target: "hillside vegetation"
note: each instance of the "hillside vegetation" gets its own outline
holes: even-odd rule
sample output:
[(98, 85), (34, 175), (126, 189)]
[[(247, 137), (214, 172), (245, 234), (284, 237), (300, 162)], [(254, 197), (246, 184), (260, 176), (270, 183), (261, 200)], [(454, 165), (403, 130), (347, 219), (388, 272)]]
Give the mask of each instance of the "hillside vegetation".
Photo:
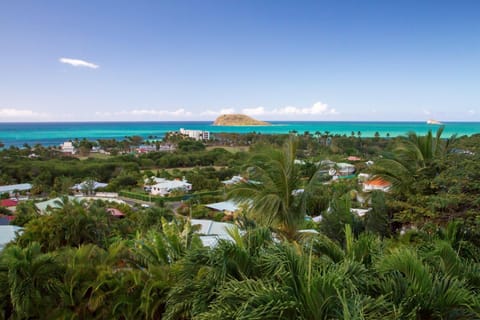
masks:
[(238, 114), (225, 114), (220, 116), (214, 121), (213, 125), (220, 126), (262, 126), (269, 125), (271, 124), (267, 122), (254, 119), (246, 115)]

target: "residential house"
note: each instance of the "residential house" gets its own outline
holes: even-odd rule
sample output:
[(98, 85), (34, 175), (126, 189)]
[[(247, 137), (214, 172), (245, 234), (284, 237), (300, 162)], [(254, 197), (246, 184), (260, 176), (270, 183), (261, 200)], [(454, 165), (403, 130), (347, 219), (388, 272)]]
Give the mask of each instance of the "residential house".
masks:
[(354, 165), (347, 163), (336, 163), (337, 173), (338, 175), (345, 176), (355, 173), (355, 169), (356, 170)]
[(119, 209), (113, 208), (108, 208), (105, 210), (113, 216), (113, 217), (122, 218), (126, 215), (121, 211)]
[[(52, 199), (40, 202), (35, 203), (35, 207), (39, 210), (40, 214), (45, 214), (49, 212), (50, 210), (54, 209), (58, 209), (62, 207), (62, 199), (61, 197), (57, 197)], [(78, 197), (68, 196), (68, 200), (71, 201), (80, 201)]]
[(72, 154), (72, 155), (76, 153), (76, 150), (71, 141), (65, 141), (64, 143), (60, 145), (61, 149), (61, 152), (65, 154)]
[(8, 193), (10, 197), (16, 196), (18, 192), (27, 192), (31, 190), (32, 186), (32, 185), (28, 183), (26, 183), (22, 184), (6, 185), (0, 186), (0, 194)]
[(247, 180), (241, 176), (239, 175), (235, 175), (237, 176), (233, 176), (231, 179), (223, 181), (222, 182), (225, 186), (232, 185), (242, 182), (246, 182)]
[(219, 203), (206, 204), (205, 207), (206, 207), (213, 210), (222, 212), (226, 215), (232, 215), (240, 209), (239, 205), (233, 201), (229, 200), (230, 201), (217, 202)]
[(155, 145), (140, 145), (135, 149), (136, 153), (143, 154), (152, 152), (156, 152), (157, 150)]
[(14, 240), (19, 232), (24, 228), (22, 228), (18, 226), (10, 225), (0, 225), (0, 251), (10, 242)]
[(17, 203), (18, 205), (18, 200), (14, 199), (3, 199), (1, 200), (0, 201), (0, 207), (3, 207), (9, 210), (14, 212), (16, 209)]
[(360, 157), (354, 156), (350, 156), (346, 159), (349, 161), (361, 161), (362, 159)]
[(363, 190), (364, 192), (368, 192), (377, 190), (385, 192), (389, 191), (391, 187), (391, 183), (379, 177), (363, 182)]
[(201, 229), (196, 232), (200, 235), (200, 239), (205, 247), (215, 247), (220, 240), (233, 241), (232, 237), (230, 236), (229, 231), (239, 230), (236, 225), (229, 223), (218, 222), (210, 220), (196, 219), (191, 219), (190, 222), (192, 226), (199, 226)]
[(166, 179), (153, 177), (152, 180), (156, 183), (150, 186), (145, 186), (145, 190), (150, 192), (153, 195), (159, 195), (164, 196), (170, 193), (175, 190), (179, 190), (187, 192), (192, 190), (192, 184), (188, 183), (184, 178), (181, 180), (168, 180)]
[(87, 180), (82, 182), (71, 187), (71, 189), (78, 193), (82, 193), (89, 194), (93, 193), (96, 189), (104, 188), (108, 186), (108, 183), (103, 183), (92, 180)]

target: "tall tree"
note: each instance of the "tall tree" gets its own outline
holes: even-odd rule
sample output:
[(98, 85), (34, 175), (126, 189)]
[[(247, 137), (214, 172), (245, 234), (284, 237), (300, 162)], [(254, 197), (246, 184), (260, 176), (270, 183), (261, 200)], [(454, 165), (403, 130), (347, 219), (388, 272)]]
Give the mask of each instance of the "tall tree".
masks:
[(428, 170), (432, 169), (436, 161), (443, 158), (447, 153), (451, 144), (455, 140), (455, 135), (448, 139), (442, 140), (441, 136), (445, 127), (439, 127), (434, 138), (431, 130), (424, 136), (419, 136), (413, 132), (409, 133), (407, 137), (401, 140), (391, 154), (376, 162), (372, 169), (374, 174), (392, 183), (395, 190), (400, 192), (407, 193), (411, 192), (415, 182), (420, 175), (425, 174), (430, 174)]
[(283, 148), (283, 150), (272, 149), (264, 151), (263, 153), (252, 158), (249, 169), (250, 175), (252, 180), (237, 185), (233, 187), (229, 194), (230, 197), (238, 201), (250, 203), (250, 207), (249, 211), (253, 218), (261, 224), (275, 228), (281, 233), (290, 239), (294, 237), (298, 228), (304, 220), (305, 213), (302, 209), (300, 198), (296, 196), (296, 192), (301, 186), (299, 167), (294, 162), (296, 154), (296, 140), (292, 135)]
[(41, 318), (49, 318), (49, 314), (61, 298), (62, 284), (62, 278), (64, 271), (64, 267), (59, 263), (54, 255), (50, 253), (45, 254), (41, 252), (41, 246), (35, 242), (28, 245), (24, 248), (14, 245), (7, 248), (1, 255), (1, 263), (7, 267), (8, 271), (8, 280), (10, 291), (10, 297), (16, 317), (20, 319)]

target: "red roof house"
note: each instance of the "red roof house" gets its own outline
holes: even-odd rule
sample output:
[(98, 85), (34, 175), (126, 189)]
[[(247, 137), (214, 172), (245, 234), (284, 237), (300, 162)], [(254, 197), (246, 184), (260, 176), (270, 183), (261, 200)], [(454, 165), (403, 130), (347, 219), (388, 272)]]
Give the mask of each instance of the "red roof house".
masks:
[(367, 181), (363, 183), (363, 190), (366, 191), (371, 191), (378, 190), (386, 192), (389, 191), (390, 187), (391, 187), (391, 183), (381, 178), (378, 177), (371, 180)]
[(125, 214), (119, 210), (115, 208), (107, 208), (107, 212), (111, 214), (111, 215), (115, 217), (119, 217), (120, 218), (125, 216)]
[(0, 201), (0, 206), (3, 207), (16, 207), (18, 203), (18, 201), (17, 200), (7, 199), (3, 199), (1, 200)]

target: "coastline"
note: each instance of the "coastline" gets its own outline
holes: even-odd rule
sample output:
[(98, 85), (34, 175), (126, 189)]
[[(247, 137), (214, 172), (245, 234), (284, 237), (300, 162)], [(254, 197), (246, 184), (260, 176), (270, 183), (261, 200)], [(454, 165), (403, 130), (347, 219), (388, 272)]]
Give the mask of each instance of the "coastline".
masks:
[[(307, 131), (313, 135), (327, 132), (332, 135), (338, 134), (350, 136), (353, 131), (356, 136), (359, 131), (362, 137), (373, 137), (378, 132), (381, 137), (394, 137), (404, 135), (411, 131), (424, 135), (429, 130), (437, 131), (438, 125), (430, 125), (423, 121), (412, 122), (404, 121), (271, 121), (269, 126), (214, 126), (211, 121), (177, 121), (107, 122), (101, 122), (0, 122), (0, 139), (7, 147), (11, 145), (22, 146), (25, 142), (30, 145), (41, 144), (46, 146), (57, 145), (68, 140), (85, 138), (90, 140), (105, 139), (122, 139), (126, 136), (140, 136), (145, 139), (151, 136), (162, 138), (166, 132), (179, 130), (181, 128), (209, 131), (213, 134), (218, 133), (238, 133), (243, 134), (255, 132), (262, 134), (286, 134), (292, 131), (302, 134)], [(480, 122), (444, 122), (444, 137), (448, 137), (454, 134), (460, 136), (480, 133)]]

